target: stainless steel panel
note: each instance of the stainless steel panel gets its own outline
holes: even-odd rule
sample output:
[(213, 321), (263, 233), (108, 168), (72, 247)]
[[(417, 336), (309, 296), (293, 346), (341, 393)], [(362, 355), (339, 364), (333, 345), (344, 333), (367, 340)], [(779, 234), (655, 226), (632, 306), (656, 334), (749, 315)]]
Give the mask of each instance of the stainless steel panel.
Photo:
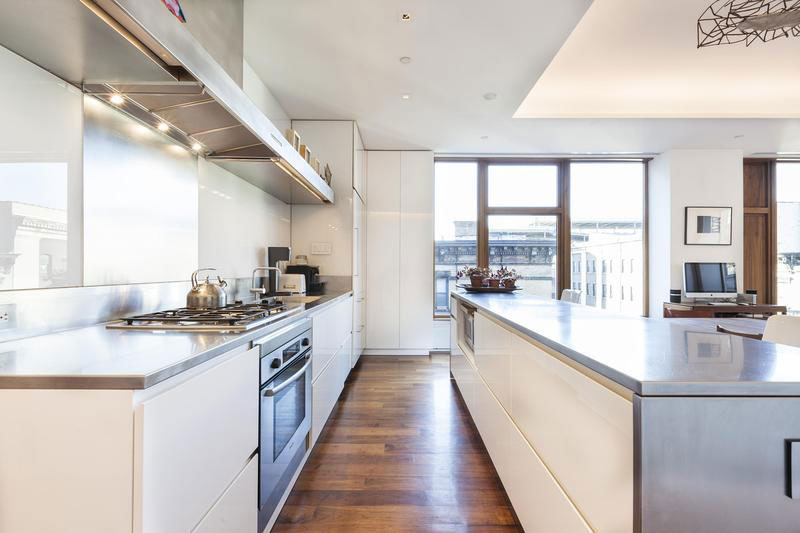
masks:
[(315, 192), (309, 196), (314, 199), (314, 203), (327, 202), (333, 203), (335, 198), (333, 190), (311, 167), (290, 144), (279, 131), (252, 102), (243, 91), (202, 46), (198, 46), (197, 42), (187, 30), (164, 15), (159, 9), (154, 9), (152, 4), (135, 0), (108, 0), (120, 9), (167, 49), (180, 63), (183, 67), (205, 86), (207, 93), (213, 97), (244, 125), (273, 152), (278, 155), (279, 162), (285, 169), (286, 173)]
[(185, 280), (198, 266), (198, 185), (196, 156), (159, 133), (147, 128), (108, 105), (87, 95), (84, 99), (85, 114), (84, 137), (84, 285), (100, 285), (157, 282)]
[(0, 1), (0, 44), (6, 47), (61, 78), (77, 85), (83, 82), (113, 82), (170, 81), (174, 79), (168, 72), (120, 36), (118, 32), (98, 17), (78, 0), (27, 0), (23, 2)]
[(800, 396), (800, 348), (717, 333), (717, 319), (674, 320), (626, 316), (603, 310), (522, 294), (469, 294), (458, 292), (453, 297), (478, 308), (481, 312), (502, 322), (523, 335), (533, 339), (642, 396)]
[[(128, 316), (185, 306), (186, 296), (192, 285), (187, 281), (181, 282), (51, 289), (8, 291), (0, 293), (0, 311), (10, 314), (8, 327), (0, 328), (0, 343), (65, 330), (90, 326)], [(227, 279), (229, 284), (227, 291), (231, 301), (250, 298), (249, 292), (250, 278), (245, 278)]]
[(242, 87), (243, 75), (244, 10), (243, 0), (182, 0), (181, 5), (187, 20), (186, 27), (238, 85)]
[(679, 531), (698, 533), (750, 533), (756, 531), (795, 532), (800, 530), (800, 502), (787, 496), (787, 440), (800, 439), (800, 398), (775, 398), (763, 397), (741, 398), (649, 398), (637, 399), (638, 455), (641, 462), (637, 499), (640, 503), (641, 531), (648, 533), (673, 533)]

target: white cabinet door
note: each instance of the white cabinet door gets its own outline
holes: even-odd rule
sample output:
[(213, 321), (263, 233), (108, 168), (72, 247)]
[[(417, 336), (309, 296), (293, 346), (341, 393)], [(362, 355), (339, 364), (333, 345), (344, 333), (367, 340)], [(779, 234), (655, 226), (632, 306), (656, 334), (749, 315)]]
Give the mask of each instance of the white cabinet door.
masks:
[[(478, 376), (470, 396), (465, 396), (465, 401), (517, 515), (525, 531), (547, 533), (589, 533), (591, 529), (563, 491), (487, 386)], [(464, 357), (467, 375), (472, 367), (470, 362)]]
[(314, 353), (312, 361), (312, 380), (316, 380), (317, 378), (330, 362), (333, 356), (350, 336), (353, 328), (353, 297), (348, 298), (332, 306), (313, 316), (313, 345)]
[(350, 355), (352, 347), (351, 341), (349, 339), (334, 355), (330, 363), (322, 372), (313, 384), (311, 445), (314, 445), (330, 415), (342, 391), (345, 381), (350, 369)]
[(193, 533), (253, 533), (257, 530), (258, 514), (258, 455), (255, 455), (200, 523), (193, 531)]
[(392, 151), (368, 151), (367, 250), (367, 313), (369, 317), (367, 333), (367, 347), (371, 349), (386, 349), (399, 348), (400, 324), (400, 184), (400, 152)]
[(403, 349), (428, 351), (433, 345), (433, 262), (433, 173), (434, 165), (432, 152), (422, 151), (401, 152), (400, 198), (399, 335), (399, 347)]
[(354, 137), (353, 144), (355, 152), (354, 157), (353, 187), (357, 193), (362, 199), (366, 199), (366, 154), (357, 124), (353, 123), (353, 135)]
[(508, 412), (512, 412), (511, 380), (512, 376), (512, 341), (515, 336), (507, 330), (479, 313), (475, 313), (474, 326), (474, 357), (477, 368), (482, 377), (503, 406)]
[(192, 531), (236, 477), (258, 446), (259, 372), (259, 350), (240, 348), (233, 355), (221, 356), (222, 362), (136, 406), (134, 419), (134, 533)]
[(633, 527), (633, 442), (633, 407), (631, 402), (569, 366), (521, 337), (507, 333), (513, 344), (512, 415), (520, 429), (592, 527), (598, 531), (631, 531)]

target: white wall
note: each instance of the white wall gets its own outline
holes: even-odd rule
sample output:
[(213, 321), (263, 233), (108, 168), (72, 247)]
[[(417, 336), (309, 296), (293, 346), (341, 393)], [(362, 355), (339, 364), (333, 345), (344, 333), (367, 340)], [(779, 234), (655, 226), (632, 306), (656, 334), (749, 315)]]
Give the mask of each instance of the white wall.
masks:
[[(350, 121), (292, 121), (292, 126), (301, 137), (301, 142), (308, 145), (312, 151), (312, 156), (320, 160), (323, 166), (328, 163), (333, 173), (332, 185), (336, 199), (334, 205), (295, 205), (292, 209), (292, 255), (304, 254), (308, 256), (309, 264), (320, 266), (320, 274), (324, 276), (352, 276), (353, 242), (353, 204), (354, 122)], [(313, 255), (311, 249), (313, 243), (330, 244), (331, 254)]]
[(398, 354), (427, 353), (434, 347), (433, 330), (433, 153), (425, 151), (367, 151), (367, 340), (366, 353)]
[(287, 114), (260, 77), (252, 68), (245, 59), (243, 62), (243, 82), (242, 86), (243, 90), (251, 100), (273, 123), (280, 132), (284, 133), (291, 125), (291, 121)]
[(225, 278), (250, 277), (253, 268), (266, 264), (265, 251), (266, 246), (288, 246), (290, 242), (290, 206), (284, 203), (222, 168), (199, 157), (198, 161), (199, 197), (199, 267), (216, 267)]
[[(650, 294), (650, 316), (662, 316), (662, 302), (668, 300), (669, 288), (682, 288), (682, 264), (689, 261), (722, 262), (734, 262), (738, 267), (738, 290), (742, 292), (743, 244), (743, 153), (739, 150), (672, 150), (661, 155), (651, 162), (650, 173)], [(733, 208), (732, 231), (732, 244), (728, 246), (700, 246), (684, 244), (685, 222), (685, 210), (686, 206), (720, 206)], [(663, 269), (669, 268), (667, 276)]]

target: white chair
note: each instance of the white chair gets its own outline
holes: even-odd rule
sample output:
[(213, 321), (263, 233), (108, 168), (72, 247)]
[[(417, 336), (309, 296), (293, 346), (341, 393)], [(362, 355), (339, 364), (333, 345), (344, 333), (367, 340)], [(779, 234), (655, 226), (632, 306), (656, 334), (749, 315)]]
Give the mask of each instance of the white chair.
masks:
[(775, 343), (788, 345), (796, 347), (800, 347), (800, 316), (774, 315), (768, 318), (763, 335), (759, 334), (749, 334), (730, 330), (719, 325), (716, 328), (718, 332), (736, 335)]
[(582, 303), (581, 302), (582, 291), (567, 289), (563, 289), (560, 300), (578, 304)]
[(768, 319), (762, 340), (799, 347), (800, 347), (800, 316), (774, 315)]

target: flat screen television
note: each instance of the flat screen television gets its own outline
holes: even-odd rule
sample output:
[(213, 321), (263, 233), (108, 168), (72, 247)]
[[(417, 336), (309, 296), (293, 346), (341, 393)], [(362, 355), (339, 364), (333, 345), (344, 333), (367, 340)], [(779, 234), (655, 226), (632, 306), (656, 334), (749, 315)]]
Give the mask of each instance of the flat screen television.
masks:
[(686, 262), (684, 266), (684, 290), (687, 297), (692, 298), (735, 298), (737, 294), (736, 268), (734, 263), (712, 263)]

